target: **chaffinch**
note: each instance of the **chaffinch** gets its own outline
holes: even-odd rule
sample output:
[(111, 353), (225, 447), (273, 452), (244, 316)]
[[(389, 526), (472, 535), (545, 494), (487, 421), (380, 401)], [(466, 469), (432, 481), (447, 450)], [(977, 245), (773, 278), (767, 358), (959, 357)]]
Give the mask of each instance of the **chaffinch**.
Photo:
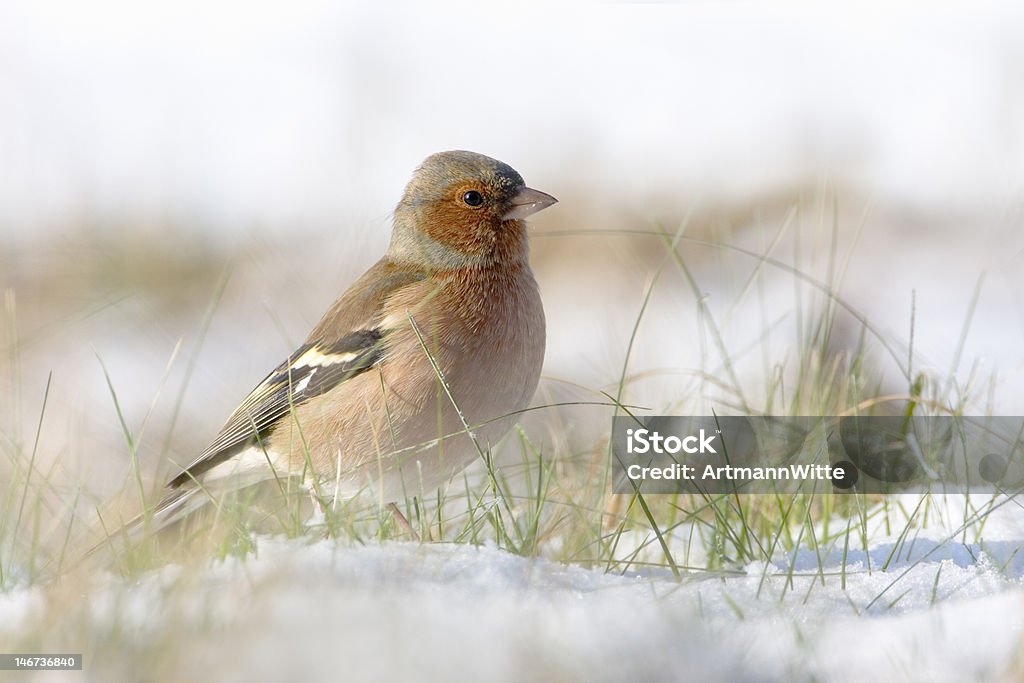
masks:
[(557, 202), (556, 198), (525, 186), (522, 176), (505, 163), (468, 151), (449, 151), (432, 155), (416, 170), (394, 212), (392, 237), (387, 253), (334, 302), (300, 347), (261, 381), (231, 415), (209, 447), (168, 482), (166, 494), (151, 514), (151, 528), (165, 526), (208, 501), (211, 495), (277, 477), (294, 476), (344, 498), (369, 489), (384, 503), (401, 499), (403, 492), (431, 491), (447, 481), (505, 434), (535, 393), (545, 349), (545, 320), (538, 288), (529, 265), (525, 218)]

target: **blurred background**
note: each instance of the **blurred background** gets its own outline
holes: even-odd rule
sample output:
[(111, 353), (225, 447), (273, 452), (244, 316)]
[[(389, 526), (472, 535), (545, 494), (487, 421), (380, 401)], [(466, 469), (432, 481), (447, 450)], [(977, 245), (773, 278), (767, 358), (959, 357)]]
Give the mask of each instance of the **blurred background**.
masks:
[[(658, 411), (769, 410), (772, 381), (798, 359), (811, 303), (828, 303), (816, 283), (826, 283), (858, 314), (839, 309), (829, 345), (862, 356), (876, 367), (879, 391), (907, 392), (906, 364), (944, 380), (977, 411), (1019, 415), (1024, 406), (1024, 9), (1014, 2), (915, 4), (782, 3), (580, 4), (495, 9), (461, 4), (397, 9), (332, 3), (8, 0), (0, 5), (0, 422), (0, 449), (26, 452), (39, 432), (38, 461), (102, 499), (129, 471), (128, 429), (147, 477), (162, 477), (203, 447), (245, 393), (300, 342), (332, 299), (381, 254), (388, 240), (390, 213), (413, 169), (429, 153), (458, 147), (506, 160), (533, 186), (562, 200), (533, 220), (533, 259), (548, 314), (548, 352), (539, 402), (602, 400), (629, 377), (623, 399)], [(572, 438), (591, 445), (608, 426), (609, 410), (575, 406), (537, 412), (530, 432), (550, 452)], [(676, 239), (687, 268), (672, 260), (658, 231)], [(744, 396), (715, 387), (734, 373)]]

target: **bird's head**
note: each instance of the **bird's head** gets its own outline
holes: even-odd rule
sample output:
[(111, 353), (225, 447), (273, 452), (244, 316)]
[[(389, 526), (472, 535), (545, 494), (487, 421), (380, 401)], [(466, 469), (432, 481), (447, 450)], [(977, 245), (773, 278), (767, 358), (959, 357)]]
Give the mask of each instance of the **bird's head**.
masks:
[(524, 218), (555, 203), (557, 199), (547, 194), (527, 187), (519, 173), (505, 163), (483, 155), (465, 151), (450, 151), (434, 154), (427, 158), (415, 172), (395, 210), (393, 235), (389, 255), (394, 259), (429, 268), (458, 268), (491, 263), (495, 260), (526, 259), (526, 248)]

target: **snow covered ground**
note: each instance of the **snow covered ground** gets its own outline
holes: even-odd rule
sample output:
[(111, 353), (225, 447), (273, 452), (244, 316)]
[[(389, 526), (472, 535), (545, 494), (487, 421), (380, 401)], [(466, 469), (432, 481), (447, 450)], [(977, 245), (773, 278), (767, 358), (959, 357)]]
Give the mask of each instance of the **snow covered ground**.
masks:
[[(715, 575), (688, 573), (677, 583), (667, 569), (617, 575), (537, 558), (523, 558), (493, 547), (392, 542), (368, 545), (262, 537), (256, 558), (214, 562), (186, 569), (174, 564), (128, 583), (111, 575), (91, 578), (89, 588), (16, 590), (0, 597), (0, 637), (47, 626), (45, 639), (54, 649), (85, 652), (85, 673), (51, 673), (36, 680), (157, 680), (279, 681), (284, 680), (576, 681), (667, 680), (738, 681), (1002, 681), (1021, 674), (1020, 646), (1024, 639), (1024, 559), (1017, 551), (1024, 537), (1024, 509), (1010, 501), (988, 515), (982, 541), (974, 541), (977, 524), (961, 534), (955, 521), (934, 523), (908, 540), (876, 534), (869, 552), (838, 548), (802, 551), (773, 563)], [(953, 498), (944, 509), (950, 521), (963, 516), (963, 500)]]

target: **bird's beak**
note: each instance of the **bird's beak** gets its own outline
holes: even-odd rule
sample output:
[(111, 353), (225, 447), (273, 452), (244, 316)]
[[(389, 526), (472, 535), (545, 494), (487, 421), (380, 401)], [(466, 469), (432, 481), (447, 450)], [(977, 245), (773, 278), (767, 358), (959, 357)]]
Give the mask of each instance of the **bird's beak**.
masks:
[(502, 216), (503, 220), (523, 219), (556, 203), (558, 200), (549, 194), (527, 187), (522, 187), (512, 199), (510, 209)]

